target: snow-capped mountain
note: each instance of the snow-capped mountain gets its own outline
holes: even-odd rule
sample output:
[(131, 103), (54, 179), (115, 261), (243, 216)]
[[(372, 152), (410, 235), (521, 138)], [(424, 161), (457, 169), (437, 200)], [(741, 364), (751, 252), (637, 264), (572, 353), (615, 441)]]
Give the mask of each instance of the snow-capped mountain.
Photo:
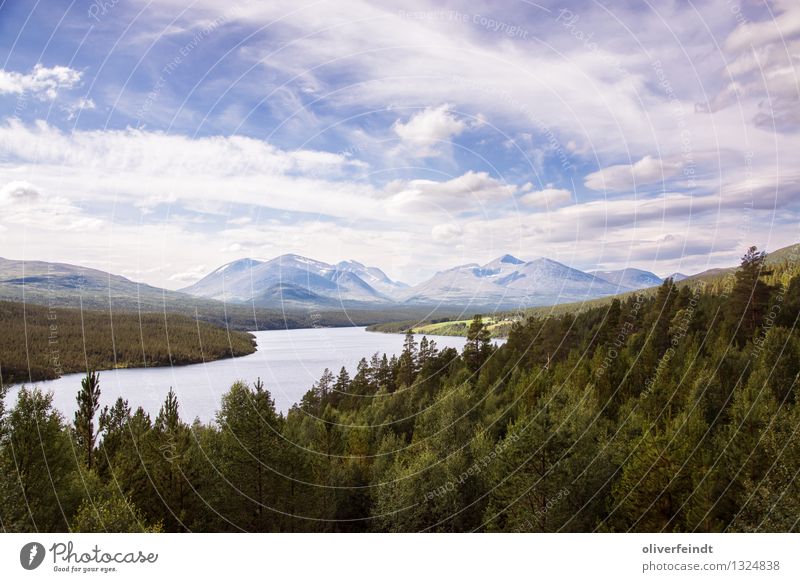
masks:
[(625, 268), (625, 269), (609, 271), (589, 271), (589, 273), (616, 285), (620, 288), (620, 293), (629, 290), (637, 290), (660, 285), (664, 281), (652, 272), (634, 268)]
[(433, 304), (445, 303), (449, 304), (490, 306), (536, 306), (585, 300), (620, 292), (618, 286), (605, 280), (546, 258), (540, 258), (526, 262), (510, 255), (505, 255), (483, 265), (469, 264), (439, 272), (427, 281), (408, 289), (402, 296), (406, 303)]
[(689, 276), (679, 272), (675, 272), (667, 276), (665, 279), (667, 279), (671, 278), (675, 282), (681, 281), (688, 278), (688, 277)]
[[(252, 259), (241, 259), (224, 265), (182, 291), (194, 295), (228, 301), (252, 301), (260, 305), (273, 305), (286, 302), (328, 304), (346, 302), (385, 303), (391, 301), (388, 297), (366, 282), (354, 270), (343, 268), (297, 255), (287, 254), (268, 261), (260, 261)], [(393, 283), (387, 276), (385, 285), (389, 286)], [(368, 272), (370, 268), (362, 267)]]
[(252, 302), (258, 306), (309, 307), (412, 305), (444, 305), (489, 308), (508, 308), (545, 305), (581, 301), (659, 285), (663, 280), (650, 272), (632, 268), (615, 271), (585, 272), (544, 257), (526, 261), (507, 254), (484, 264), (472, 263), (441, 271), (422, 283), (412, 286), (392, 280), (382, 270), (352, 260), (331, 264), (288, 253), (268, 261), (242, 259), (223, 265), (183, 291), (201, 297), (236, 302)]
[(336, 264), (336, 269), (353, 273), (377, 291), (389, 297), (394, 297), (400, 292), (408, 288), (407, 284), (390, 279), (382, 270), (376, 267), (368, 267), (356, 261), (351, 260), (347, 261), (342, 261)]
[(243, 258), (223, 265), (192, 285), (181, 290), (196, 296), (237, 301), (246, 299), (253, 295), (249, 291), (244, 289), (243, 281), (249, 279), (252, 269), (262, 263), (249, 258)]

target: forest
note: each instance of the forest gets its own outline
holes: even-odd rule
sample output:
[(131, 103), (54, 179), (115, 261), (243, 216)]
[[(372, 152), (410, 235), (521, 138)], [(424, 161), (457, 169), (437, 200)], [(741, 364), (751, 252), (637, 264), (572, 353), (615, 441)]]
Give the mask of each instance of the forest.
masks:
[(187, 422), (172, 391), (154, 419), (126, 399), (99, 410), (102, 374), (89, 373), (77, 389), (78, 412), (68, 420), (53, 408), (51, 396), (35, 388), (21, 389), (15, 402), (0, 410), (0, 524), (6, 532), (28, 531), (513, 532), (787, 532), (800, 530), (800, 449), (797, 445), (800, 411), (796, 397), (800, 358), (797, 318), (800, 313), (800, 280), (793, 255), (780, 266), (767, 266), (764, 253), (752, 247), (727, 285), (678, 287), (669, 279), (653, 293), (630, 295), (576, 314), (526, 318), (514, 324), (503, 347), (494, 347), (480, 315), (471, 322), (464, 350), (438, 349), (434, 341), (408, 333), (399, 356), (365, 355), (355, 370), (327, 371), (286, 415), (277, 412), (268, 387), (259, 380), (234, 383), (222, 399), (213, 423)]
[(68, 373), (125, 367), (146, 367), (190, 364), (250, 354), (256, 350), (252, 333), (233, 331), (173, 313), (122, 313), (56, 308), (0, 300), (0, 382), (7, 384), (53, 379)]

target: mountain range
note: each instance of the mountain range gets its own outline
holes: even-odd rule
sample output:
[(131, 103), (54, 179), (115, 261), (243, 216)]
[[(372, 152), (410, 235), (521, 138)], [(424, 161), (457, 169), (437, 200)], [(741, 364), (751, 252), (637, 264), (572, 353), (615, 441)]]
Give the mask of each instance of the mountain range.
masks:
[[(327, 300), (303, 287), (302, 276), (297, 281), (301, 284), (261, 290), (259, 301), (266, 307), (258, 307), (239, 299), (223, 302), (212, 298), (159, 288), (100, 270), (66, 263), (0, 258), (0, 302), (42, 305), (52, 308), (78, 309), (116, 313), (176, 313), (236, 330), (259, 330), (318, 326), (329, 327), (372, 324), (430, 315), (431, 309), (369, 300), (345, 306), (333, 300)], [(454, 317), (464, 315), (464, 311), (456, 307), (445, 307), (436, 310), (438, 316)], [(230, 275), (249, 273), (246, 260), (231, 268)], [(338, 288), (337, 281), (346, 281), (351, 275), (345, 274), (329, 284), (326, 293)], [(358, 263), (342, 264), (342, 272), (357, 271), (362, 268)], [(380, 276), (374, 271), (363, 267), (365, 279)], [(362, 292), (371, 297), (370, 285)], [(373, 281), (375, 287), (381, 287), (381, 281)], [(280, 303), (292, 294), (292, 301)]]
[(257, 306), (289, 305), (298, 306), (310, 304), (321, 306), (394, 303), (395, 294), (406, 288), (404, 284), (393, 281), (379, 269), (365, 266), (355, 261), (345, 261), (334, 265), (292, 254), (286, 254), (267, 261), (260, 261), (248, 258), (237, 260), (219, 267), (194, 284), (181, 290), (190, 295), (229, 302), (251, 302)]
[[(363, 323), (399, 320), (412, 311), (429, 316), (433, 311), (449, 315), (580, 302), (660, 285), (664, 280), (651, 272), (631, 267), (619, 270), (582, 271), (544, 257), (526, 261), (507, 254), (484, 264), (471, 263), (440, 271), (425, 281), (412, 286), (392, 279), (381, 269), (352, 260), (331, 264), (293, 254), (286, 254), (269, 260), (239, 259), (216, 269), (192, 285), (177, 291), (159, 288), (96, 269), (62, 263), (0, 259), (0, 300), (24, 302), (55, 306), (124, 311), (184, 313), (208, 321), (244, 329), (265, 329), (277, 326), (301, 327), (307, 324), (312, 309), (321, 312), (324, 324)], [(679, 273), (669, 275), (673, 280), (692, 282), (734, 272), (736, 267), (709, 270), (689, 276)], [(800, 244), (770, 252), (767, 263), (784, 261), (800, 252)]]
[(475, 263), (461, 265), (441, 271), (422, 283), (412, 286), (391, 279), (379, 268), (366, 266), (354, 260), (331, 264), (293, 254), (288, 254), (264, 261), (246, 258), (223, 265), (181, 291), (193, 296), (232, 302), (248, 302), (260, 307), (342, 306), (349, 307), (368, 305), (452, 305), (487, 308), (502, 308), (546, 305), (587, 300), (659, 285), (663, 280), (651, 272), (630, 268), (617, 271), (584, 272), (547, 258), (525, 261), (507, 254), (482, 265)]

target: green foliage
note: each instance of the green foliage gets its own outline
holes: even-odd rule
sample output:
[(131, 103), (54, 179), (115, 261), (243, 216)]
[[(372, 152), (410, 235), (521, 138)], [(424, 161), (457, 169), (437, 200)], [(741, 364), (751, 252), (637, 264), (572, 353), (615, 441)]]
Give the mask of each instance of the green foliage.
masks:
[(115, 313), (113, 317), (107, 312), (66, 309), (58, 309), (0, 301), (0, 369), (2, 382), (8, 384), (52, 379), (67, 373), (127, 367), (182, 365), (250, 354), (256, 351), (252, 334), (229, 330), (179, 315), (150, 313)]
[[(124, 496), (115, 483), (93, 483), (91, 494), (81, 503), (71, 525), (71, 531), (75, 533), (105, 532), (112, 533), (157, 533), (163, 531), (160, 523), (148, 524), (140, 509), (136, 507), (130, 499)], [(96, 480), (96, 476), (90, 474), (85, 481)]]
[(796, 445), (800, 422), (796, 393), (800, 371), (800, 339), (797, 335), (800, 277), (786, 278), (764, 269), (765, 259), (753, 248), (728, 288), (680, 286), (668, 281), (649, 293), (635, 294), (578, 312), (516, 321), (503, 347), (492, 347), (482, 318), (474, 318), (462, 354), (408, 333), (399, 358), (377, 353), (361, 359), (355, 370), (326, 371), (288, 415), (279, 414), (264, 383), (235, 382), (222, 399), (214, 422), (186, 424), (176, 394), (171, 390), (155, 420), (121, 399), (100, 411), (97, 435), (93, 427), (98, 380), (90, 375), (80, 389), (80, 410), (71, 431), (43, 393), (23, 388), (11, 410), (0, 409), (0, 520), (5, 531), (311, 531), (315, 532), (406, 531), (636, 531), (645, 532), (798, 531), (800, 457)]
[(467, 331), (467, 341), (464, 348), (463, 356), (468, 368), (474, 373), (478, 372), (491, 355), (492, 347), (490, 334), (484, 323), (481, 315), (476, 315), (474, 318)]
[(75, 413), (73, 426), (74, 426), (76, 444), (82, 456), (87, 468), (91, 469), (93, 465), (94, 453), (97, 436), (95, 429), (94, 419), (99, 407), (100, 389), (98, 373), (91, 371), (81, 382), (81, 388), (77, 396), (78, 409)]
[(732, 336), (740, 347), (753, 337), (765, 316), (772, 289), (762, 278), (773, 273), (766, 268), (766, 253), (758, 251), (756, 247), (750, 247), (742, 259), (741, 267), (735, 272), (735, 283), (725, 310), (725, 321), (731, 331)]
[(75, 510), (78, 502), (75, 487), (75, 479), (78, 467), (75, 461), (68, 431), (61, 414), (52, 408), (52, 395), (24, 387), (18, 392), (16, 404), (8, 415), (8, 440), (3, 444), (2, 453), (3, 480), (7, 480), (4, 487), (7, 497), (2, 507), (4, 527), (11, 531), (66, 531), (69, 525), (68, 520)]
[(211, 463), (219, 472), (220, 481), (217, 496), (220, 502), (217, 509), (222, 512), (226, 519), (237, 527), (249, 531), (281, 531), (285, 529), (282, 514), (287, 508), (282, 506), (287, 497), (288, 481), (283, 477), (285, 460), (284, 442), (281, 437), (283, 419), (276, 413), (272, 397), (259, 379), (252, 389), (242, 382), (236, 382), (223, 397), (220, 410), (217, 414), (218, 429), (213, 438), (214, 446), (209, 450)]

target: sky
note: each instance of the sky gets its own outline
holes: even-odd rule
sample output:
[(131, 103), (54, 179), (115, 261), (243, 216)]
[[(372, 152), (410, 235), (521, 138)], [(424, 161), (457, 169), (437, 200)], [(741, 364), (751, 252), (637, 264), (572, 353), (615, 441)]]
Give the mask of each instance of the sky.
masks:
[(487, 262), (507, 252), (526, 260), (544, 256), (584, 270), (638, 267), (663, 275), (734, 265), (751, 243), (770, 251), (799, 241), (800, 181), (800, 5), (794, 0), (775, 1), (497, 2), (419, 2), (188, 0), (0, 1), (0, 257), (67, 262), (97, 268), (170, 289), (185, 287), (224, 263), (246, 257), (266, 259), (290, 252), (329, 262), (351, 259), (382, 268), (390, 277), (413, 284), (454, 265)]

